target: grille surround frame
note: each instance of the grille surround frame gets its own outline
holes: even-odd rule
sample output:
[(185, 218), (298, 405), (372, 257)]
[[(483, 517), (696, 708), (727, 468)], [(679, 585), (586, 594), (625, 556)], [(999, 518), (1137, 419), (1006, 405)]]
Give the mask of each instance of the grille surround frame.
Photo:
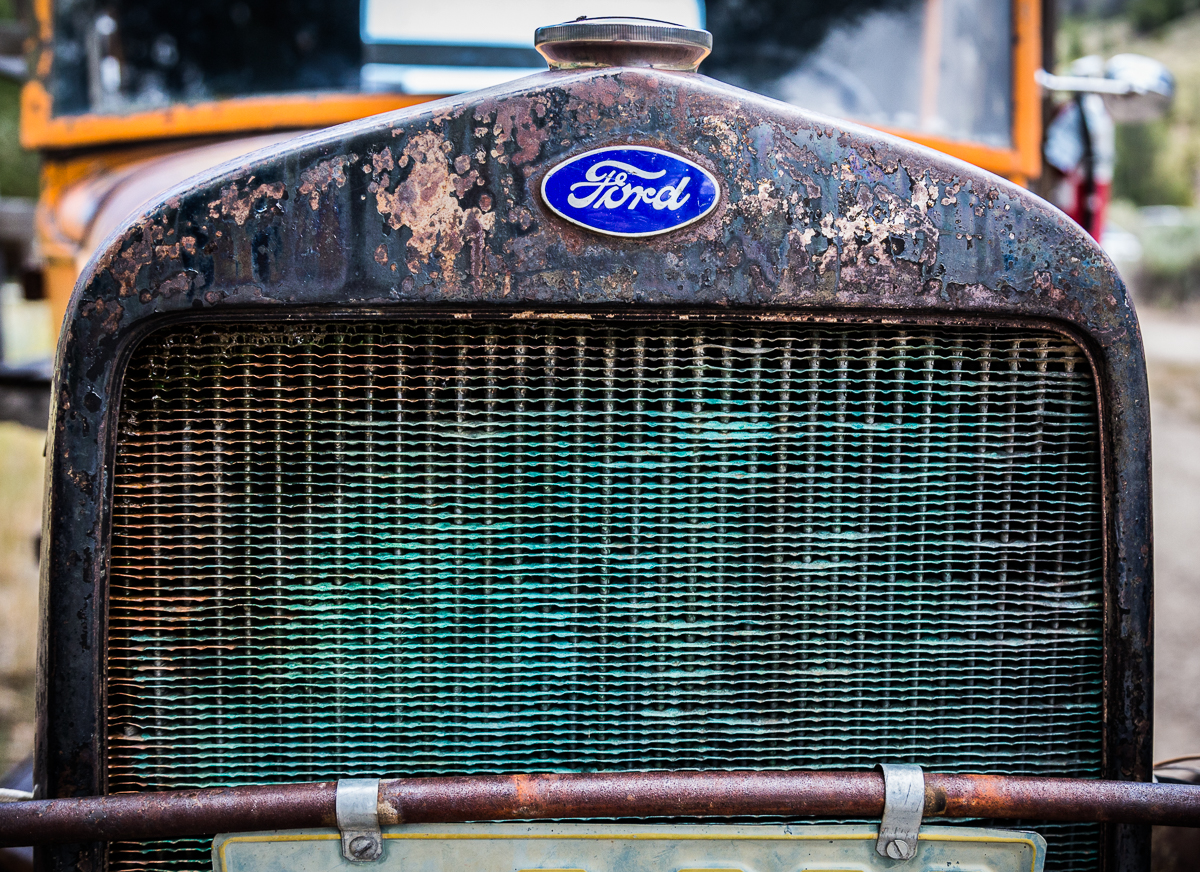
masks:
[[(837, 323), (1035, 327), (1059, 332), (1077, 344), (1090, 359), (1100, 416), (1105, 595), (1105, 775), (1145, 780), (1149, 773), (1149, 614), (1148, 415), (1140, 340), (1119, 279), (1090, 243), (1020, 192), (1001, 190), (1000, 198), (1024, 211), (1021, 227), (1032, 236), (1053, 234), (1057, 251), (1051, 268), (1069, 276), (1083, 257), (1091, 257), (1091, 271), (1068, 296), (1013, 295), (1013, 286), (1037, 287), (1013, 269), (995, 269), (979, 277), (979, 290), (968, 311), (913, 298), (887, 306), (880, 293), (863, 295), (862, 305), (821, 305), (817, 299), (750, 308), (741, 292), (649, 305), (615, 308), (621, 293), (610, 291), (592, 305), (579, 305), (571, 292), (549, 292), (542, 298), (501, 305), (464, 285), (448, 308), (415, 298), (390, 305), (345, 283), (319, 293), (327, 302), (296, 298), (290, 284), (259, 283), (257, 301), (237, 296), (237, 285), (226, 278), (176, 296), (122, 294), (114, 270), (146, 231), (169, 212), (177, 224), (181, 209), (198, 223), (209, 215), (208, 200), (243, 171), (230, 168), (191, 188), (186, 206), (171, 205), (169, 197), (115, 238), (109, 254), (97, 261), (72, 304), (72, 325), (61, 346), (52, 427), (54, 446), (43, 560), (42, 684), (39, 689), (39, 753), (36, 778), (44, 796), (86, 795), (104, 790), (104, 623), (116, 407), (124, 367), (137, 344), (151, 331), (184, 321), (288, 319), (361, 320), (365, 318), (558, 317), (774, 319)], [(1142, 869), (1147, 835), (1136, 827), (1107, 827), (1105, 868)], [(72, 869), (83, 857), (103, 866), (102, 846), (57, 846), (38, 853), (41, 869)], [(294, 178), (298, 153), (315, 166), (330, 135), (317, 136), (269, 156), (281, 170), (290, 159)], [(858, 131), (856, 142), (901, 153), (926, 169), (953, 162)], [(570, 78), (581, 91), (611, 77), (612, 71), (557, 75), (555, 86)], [(653, 80), (656, 88), (687, 89), (662, 74), (638, 71), (635, 84)], [(423, 108), (399, 114), (413, 129), (430, 122), (433, 114)], [(252, 228), (230, 234), (229, 257), (240, 257), (235, 247), (253, 236)], [(361, 137), (381, 140), (380, 122), (358, 122)], [(169, 256), (152, 268), (165, 287), (174, 265)], [(951, 171), (994, 187), (992, 177), (954, 165)], [(771, 106), (769, 112), (811, 124), (803, 112)], [(564, 239), (575, 232), (541, 216), (550, 233)], [(695, 83), (688, 86), (727, 99), (727, 88)], [(697, 230), (680, 234), (688, 245), (704, 244)], [(713, 221), (725, 221), (729, 204), (723, 201)], [(882, 270), (860, 282), (882, 286)], [(627, 252), (629, 245), (605, 240), (603, 246)], [(747, 288), (754, 286), (753, 272), (741, 272)], [(647, 248), (662, 250), (669, 243), (658, 241)], [(677, 141), (667, 145), (677, 151), (687, 148)]]

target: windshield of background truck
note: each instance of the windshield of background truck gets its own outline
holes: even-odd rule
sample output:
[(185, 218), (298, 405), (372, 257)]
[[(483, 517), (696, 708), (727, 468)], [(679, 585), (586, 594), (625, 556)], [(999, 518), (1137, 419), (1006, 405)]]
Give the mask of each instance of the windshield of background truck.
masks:
[(184, 3), (161, 0), (64, 0), (55, 6), (51, 88), (55, 115), (116, 114), (245, 96), (320, 91), (450, 94), (488, 86), (546, 68), (531, 42), (535, 27), (577, 17), (630, 14), (708, 28), (714, 35), (714, 52), (700, 70), (708, 75), (810, 109), (871, 124), (1001, 147), (1009, 145), (1012, 124), (1011, 3), (994, 0), (855, 0), (833, 5), (821, 0), (647, 0), (450, 0), (434, 4), (418, 0), (259, 0), (255, 3), (205, 0)]

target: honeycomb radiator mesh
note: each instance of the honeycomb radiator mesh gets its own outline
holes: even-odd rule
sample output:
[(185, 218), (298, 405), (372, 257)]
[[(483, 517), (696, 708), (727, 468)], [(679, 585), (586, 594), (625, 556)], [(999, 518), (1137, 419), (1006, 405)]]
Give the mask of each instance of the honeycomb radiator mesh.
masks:
[[(435, 321), (174, 326), (153, 335), (133, 354), (122, 387), (114, 485), (107, 657), (107, 779), (110, 792), (365, 776), (644, 769), (870, 767), (879, 760), (919, 763), (932, 770), (1098, 777), (1101, 763), (1102, 551), (1097, 413), (1092, 374), (1080, 348), (1055, 333), (1013, 328), (911, 328), (754, 322)], [(205, 841), (113, 845), (109, 863), (115, 870), (206, 868)], [(1050, 870), (1095, 867), (1097, 827), (1048, 824)]]

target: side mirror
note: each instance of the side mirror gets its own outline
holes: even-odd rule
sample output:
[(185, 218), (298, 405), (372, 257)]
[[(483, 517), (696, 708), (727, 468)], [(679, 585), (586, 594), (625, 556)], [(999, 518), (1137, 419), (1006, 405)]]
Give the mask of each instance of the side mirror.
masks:
[(1101, 95), (1110, 114), (1117, 123), (1141, 123), (1157, 119), (1167, 111), (1174, 97), (1175, 85), (1174, 77), (1164, 65), (1152, 58), (1133, 54), (1121, 54), (1113, 56), (1104, 66), (1104, 75), (1079, 75), (1057, 76), (1040, 69), (1035, 75), (1037, 82), (1048, 90), (1072, 93), (1095, 93)]
[(1129, 89), (1124, 93), (1103, 94), (1103, 99), (1114, 120), (1119, 123), (1143, 123), (1162, 117), (1168, 109), (1173, 99), (1175, 88), (1174, 77), (1164, 65), (1151, 58), (1134, 54), (1120, 54), (1110, 58), (1105, 67), (1105, 77), (1126, 85)]

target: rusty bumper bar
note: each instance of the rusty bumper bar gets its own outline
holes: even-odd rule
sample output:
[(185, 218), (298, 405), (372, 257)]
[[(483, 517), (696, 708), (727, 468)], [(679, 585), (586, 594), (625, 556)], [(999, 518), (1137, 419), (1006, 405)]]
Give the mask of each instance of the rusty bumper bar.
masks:
[[(884, 806), (884, 780), (876, 772), (675, 772), (489, 776), (395, 779), (380, 781), (379, 812), (383, 824), (515, 820), (665, 817), (825, 816), (880, 817)], [(0, 805), (0, 846), (107, 840), (133, 840), (247, 831), (335, 826), (335, 781), (29, 801)], [(1089, 821), (1200, 827), (1200, 786), (1088, 780), (925, 773), (925, 817)]]

